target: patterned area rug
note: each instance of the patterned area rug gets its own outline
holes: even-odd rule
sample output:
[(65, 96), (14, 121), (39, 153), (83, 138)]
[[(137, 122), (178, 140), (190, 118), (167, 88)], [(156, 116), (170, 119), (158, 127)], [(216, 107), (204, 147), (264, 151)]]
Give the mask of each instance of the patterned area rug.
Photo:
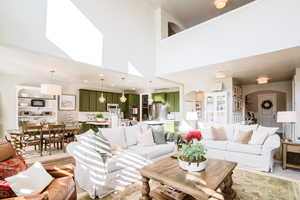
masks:
[[(300, 200), (300, 182), (278, 178), (271, 175), (273, 174), (267, 175), (263, 173), (248, 171), (249, 170), (236, 169), (234, 172), (233, 179), (234, 183), (233, 188), (236, 192), (237, 196), (234, 200)], [(121, 192), (118, 192), (111, 194), (101, 200), (139, 200), (141, 188), (141, 184), (137, 183), (128, 187), (127, 189)], [(80, 192), (78, 196), (78, 200), (90, 200), (86, 192)], [(151, 188), (155, 188), (159, 184), (155, 182), (151, 182)]]

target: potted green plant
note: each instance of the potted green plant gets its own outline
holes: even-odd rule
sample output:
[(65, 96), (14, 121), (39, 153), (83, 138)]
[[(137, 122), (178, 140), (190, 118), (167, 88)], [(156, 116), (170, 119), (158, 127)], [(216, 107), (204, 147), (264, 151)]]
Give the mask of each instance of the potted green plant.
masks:
[(200, 171), (205, 169), (207, 164), (207, 160), (205, 156), (206, 152), (207, 151), (205, 147), (200, 141), (202, 138), (201, 132), (199, 131), (192, 131), (185, 137), (185, 141), (181, 146), (180, 151), (179, 149), (180, 154), (178, 158), (179, 162), (179, 166), (183, 169), (189, 171)]
[(100, 114), (96, 114), (96, 120), (99, 121), (103, 121), (104, 119), (104, 118), (103, 114), (99, 113)]

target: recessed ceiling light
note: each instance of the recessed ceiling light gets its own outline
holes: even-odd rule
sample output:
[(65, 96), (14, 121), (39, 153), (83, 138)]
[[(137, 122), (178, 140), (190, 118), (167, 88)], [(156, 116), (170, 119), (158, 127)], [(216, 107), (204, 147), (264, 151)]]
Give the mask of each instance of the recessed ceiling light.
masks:
[(214, 3), (214, 4), (217, 9), (221, 9), (225, 7), (228, 1), (229, 0), (215, 0)]
[(258, 77), (256, 80), (258, 84), (265, 84), (269, 82), (270, 78), (267, 76), (260, 76), (262, 77)]
[(99, 76), (102, 77), (105, 75), (101, 73), (100, 72)]

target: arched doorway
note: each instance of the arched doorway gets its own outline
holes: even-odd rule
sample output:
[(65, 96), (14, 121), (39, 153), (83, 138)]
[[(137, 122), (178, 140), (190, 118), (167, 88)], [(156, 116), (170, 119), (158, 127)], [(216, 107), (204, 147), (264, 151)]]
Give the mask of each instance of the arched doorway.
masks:
[(269, 90), (265, 90), (263, 91), (252, 92), (252, 93), (246, 95), (245, 102), (245, 109), (246, 119), (250, 120), (259, 124), (263, 126), (272, 127), (280, 127), (281, 125), (277, 123), (277, 112), (280, 111), (286, 111), (287, 109), (287, 94), (284, 92)]

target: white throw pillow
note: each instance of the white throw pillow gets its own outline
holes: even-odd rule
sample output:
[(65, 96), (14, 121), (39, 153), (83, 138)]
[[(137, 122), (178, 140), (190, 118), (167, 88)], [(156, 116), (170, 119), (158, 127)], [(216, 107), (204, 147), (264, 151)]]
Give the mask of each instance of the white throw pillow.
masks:
[(125, 133), (127, 145), (128, 146), (136, 145), (137, 143), (137, 138), (139, 134), (140, 136), (141, 132), (141, 127), (137, 125), (134, 126), (126, 127), (125, 128)]
[(51, 182), (54, 178), (45, 170), (41, 163), (37, 162), (36, 163), (26, 170), (17, 174), (17, 175), (12, 176), (5, 179), (8, 183), (17, 196), (24, 196), (40, 194)]
[(268, 137), (274, 134), (275, 134), (278, 129), (278, 127), (266, 127), (260, 126), (255, 130), (254, 131), (250, 141), (249, 140), (249, 144), (257, 145), (261, 145), (264, 144), (264, 143)]
[(148, 129), (141, 134), (138, 135), (138, 144), (142, 146), (151, 146), (155, 145), (153, 137), (152, 130), (150, 127), (149, 129)]
[(120, 128), (101, 128), (102, 135), (109, 140), (111, 144), (115, 144), (119, 145), (124, 149), (128, 148), (127, 147), (125, 136), (125, 132), (123, 127), (118, 127)]

